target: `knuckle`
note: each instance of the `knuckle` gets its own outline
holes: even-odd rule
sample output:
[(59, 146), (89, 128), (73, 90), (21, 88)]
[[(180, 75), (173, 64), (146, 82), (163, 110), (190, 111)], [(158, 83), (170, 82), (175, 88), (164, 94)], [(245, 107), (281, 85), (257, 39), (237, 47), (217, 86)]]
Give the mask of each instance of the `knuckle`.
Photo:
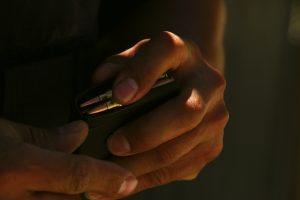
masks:
[(207, 164), (208, 163), (206, 159), (203, 155), (201, 156), (197, 155), (192, 161), (192, 163), (184, 169), (181, 171), (185, 171), (184, 172), (182, 176), (181, 175), (179, 180), (184, 180), (188, 181), (196, 179), (202, 170)]
[(221, 153), (223, 148), (223, 143), (219, 143), (215, 145), (214, 146), (209, 152), (209, 153), (206, 154), (206, 161), (208, 162), (213, 160), (218, 157)]
[(84, 192), (88, 186), (90, 179), (89, 173), (90, 167), (90, 159), (89, 159), (86, 157), (80, 157), (80, 159), (75, 158), (71, 165), (70, 181), (69, 185), (67, 189), (69, 192), (73, 193)]
[(167, 168), (163, 168), (151, 174), (148, 178), (149, 183), (153, 186), (162, 185), (171, 181), (172, 181), (170, 172), (169, 171)]
[(184, 101), (183, 105), (183, 109), (181, 115), (182, 116), (187, 116), (186, 119), (188, 119), (187, 124), (192, 128), (196, 126), (199, 122), (201, 118), (205, 112), (206, 106), (206, 104), (203, 98), (199, 93), (197, 90), (193, 90), (191, 94), (188, 98), (188, 99)]
[(213, 91), (217, 91), (219, 93), (224, 93), (225, 90), (227, 85), (227, 82), (223, 74), (219, 71), (205, 62), (203, 62), (204, 68), (202, 68), (203, 70), (201, 76), (203, 79), (205, 76), (205, 81), (208, 85)]
[(225, 103), (222, 103), (217, 111), (215, 118), (216, 123), (221, 125), (223, 129), (225, 127), (229, 120), (229, 113), (225, 105)]
[(181, 180), (186, 181), (191, 181), (197, 179), (197, 178), (199, 174), (199, 172), (183, 177)]
[(156, 154), (156, 157), (155, 162), (162, 166), (166, 166), (176, 161), (176, 157), (174, 153), (169, 150), (165, 149), (164, 149), (160, 151)]
[(215, 69), (212, 69), (211, 72), (212, 73), (214, 78), (212, 82), (213, 86), (215, 87), (217, 91), (219, 91), (223, 93), (225, 91), (227, 84), (227, 82), (224, 76), (219, 72)]
[(191, 94), (187, 100), (184, 105), (187, 112), (192, 112), (196, 114), (202, 113), (205, 107), (205, 105), (204, 101), (202, 97), (196, 89), (192, 90)]

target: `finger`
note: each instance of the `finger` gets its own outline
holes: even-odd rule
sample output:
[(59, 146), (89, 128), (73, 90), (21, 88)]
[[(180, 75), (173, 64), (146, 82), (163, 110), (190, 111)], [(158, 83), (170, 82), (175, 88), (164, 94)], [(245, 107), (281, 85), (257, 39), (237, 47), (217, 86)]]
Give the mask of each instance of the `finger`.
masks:
[(200, 125), (191, 131), (186, 133), (179, 137), (167, 142), (160, 146), (152, 150), (143, 153), (125, 157), (116, 157), (112, 160), (115, 162), (135, 173), (136, 177), (164, 167), (168, 166), (172, 164), (188, 153), (198, 145), (200, 144), (209, 143), (213, 140), (219, 137), (222, 137), (224, 127), (227, 121), (227, 116), (218, 109), (216, 112), (207, 116)]
[(156, 81), (162, 74), (171, 69), (176, 69), (187, 59), (188, 55), (184, 41), (174, 34), (167, 32), (163, 32), (161, 35), (151, 40), (139, 50), (124, 69), (120, 72), (115, 81), (113, 92), (115, 98), (119, 103), (124, 104), (128, 104), (133, 102), (137, 100), (146, 94), (150, 89)]
[(29, 191), (37, 191), (59, 193), (73, 195), (79, 194), (85, 192), (96, 192), (104, 194), (108, 196), (118, 196), (127, 195), (137, 184), (135, 177), (128, 171), (112, 163), (98, 160), (85, 156), (72, 155), (59, 152), (55, 152), (42, 149), (36, 147), (28, 144), (24, 144), (18, 150), (19, 155), (22, 155), (18, 161), (14, 161), (18, 167), (16, 171), (17, 175), (19, 176), (22, 183), (27, 186)]
[(113, 200), (113, 199), (106, 197), (98, 193), (85, 193), (84, 198), (84, 199), (89, 200)]
[[(147, 124), (147, 127), (140, 128), (148, 133), (140, 134), (142, 132), (136, 129), (128, 128), (128, 132), (132, 133), (134, 131), (131, 138), (127, 140), (126, 136), (122, 135), (122, 129), (110, 139), (108, 145), (111, 151), (116, 155), (127, 155), (144, 151), (155, 147), (169, 140), (174, 138), (198, 125), (205, 113), (205, 102), (203, 99), (207, 100), (210, 92), (207, 88), (214, 86), (214, 84), (207, 84), (206, 89), (208, 92), (201, 91), (206, 83), (201, 80), (201, 78), (205, 80), (209, 78), (204, 77), (203, 72), (198, 70), (194, 70), (193, 79), (190, 83), (191, 87), (186, 89), (183, 93), (183, 98), (174, 100), (175, 102), (166, 106), (162, 109), (153, 112), (145, 118), (144, 123), (139, 122), (135, 124)], [(173, 34), (165, 32), (162, 36), (150, 41), (139, 50), (129, 64), (129, 67), (124, 68), (117, 80), (115, 85), (118, 85), (119, 79), (127, 74), (133, 74), (133, 77), (137, 77), (141, 74), (139, 83), (151, 85), (156, 79), (159, 76), (171, 66), (182, 64), (187, 61), (187, 55), (189, 51), (186, 50), (187, 47), (181, 39)], [(128, 93), (127, 89), (131, 90), (140, 90), (136, 80), (131, 78), (125, 78), (125, 87), (123, 83), (120, 90), (124, 93)], [(150, 132), (151, 138), (147, 138), (151, 143), (148, 142), (149, 146), (144, 142), (142, 137), (148, 136)], [(173, 119), (170, 126), (165, 126), (169, 123), (169, 119)], [(130, 143), (133, 139), (133, 146), (134, 150), (133, 151)], [(157, 127), (163, 129), (158, 132)], [(174, 116), (181, 116), (176, 119)], [(200, 88), (194, 88), (196, 80), (196, 87)], [(183, 109), (173, 109), (174, 107)], [(154, 116), (159, 116), (159, 119), (158, 119)], [(158, 47), (161, 51), (157, 51)], [(143, 68), (139, 67), (143, 64)], [(192, 119), (189, 121), (186, 119)], [(135, 125), (130, 127), (136, 127)], [(153, 123), (148, 123), (149, 121)]]
[(53, 143), (56, 149), (56, 150), (64, 152), (71, 153), (80, 147), (87, 137), (88, 135), (89, 130), (88, 126), (86, 122), (79, 120), (81, 121), (75, 121), (64, 126), (58, 129), (54, 135), (52, 143)]
[(60, 194), (50, 193), (42, 192), (38, 192), (33, 194), (34, 198), (34, 199), (39, 200), (81, 200), (80, 196), (78, 195), (70, 195)]
[(95, 71), (92, 78), (92, 81), (94, 84), (103, 82), (112, 78), (121, 70), (136, 53), (137, 51), (149, 41), (149, 39), (145, 39), (137, 43), (137, 44), (130, 48), (120, 53), (110, 57), (103, 62)]
[(182, 178), (181, 179), (181, 180), (186, 181), (188, 181), (196, 179), (198, 177), (198, 173), (193, 173), (195, 174), (191, 174), (186, 176)]
[(186, 179), (184, 178), (191, 175), (189, 174), (197, 174), (204, 168), (208, 161), (219, 154), (222, 148), (222, 143), (215, 143), (213, 152), (209, 149), (205, 154), (205, 149), (202, 148), (207, 148), (207, 146), (198, 145), (193, 151), (182, 158), (172, 165), (169, 166), (150, 173), (142, 176), (138, 178), (139, 184), (135, 191), (138, 192), (146, 189), (176, 181)]
[(226, 83), (224, 79), (213, 70), (209, 69), (205, 70), (199, 70), (194, 67), (192, 79), (186, 81), (185, 86), (177, 97), (170, 100), (149, 113), (119, 129), (112, 135), (108, 141), (108, 147), (112, 153), (119, 156), (136, 154), (154, 148), (167, 141), (177, 137), (182, 134), (196, 127), (201, 121), (209, 109), (213, 109), (215, 105), (223, 101), (223, 95)]
[(158, 107), (145, 115), (115, 131), (108, 140), (108, 149), (115, 155), (122, 156), (135, 154), (152, 149), (168, 141), (177, 137), (186, 132), (191, 130), (197, 126), (201, 121), (206, 112), (206, 105), (199, 93), (195, 90), (191, 89), (187, 89), (177, 97)]
[[(185, 81), (184, 85), (179, 96), (154, 110), (147, 115), (137, 120), (136, 123), (132, 123), (118, 130), (108, 141), (108, 146), (112, 153), (116, 155), (130, 155), (148, 150), (156, 147), (161, 144), (178, 136), (194, 128), (200, 123), (208, 108), (222, 97), (225, 86), (225, 79), (214, 70), (206, 66), (202, 67), (197, 65), (194, 67), (189, 69), (189, 74), (194, 74), (188, 79), (183, 79), (180, 81)], [(162, 63), (150, 64), (148, 67), (149, 62), (144, 62), (148, 65), (142, 69), (148, 73), (144, 80), (145, 84), (150, 77), (155, 77), (153, 68), (158, 66), (158, 70), (171, 65), (162, 62), (163, 58), (154, 58), (152, 59), (156, 61), (160, 60)], [(151, 40), (145, 48), (147, 54), (144, 59), (155, 56), (168, 55), (167, 53), (163, 53), (156, 55), (158, 53), (154, 49), (155, 45), (160, 46), (164, 46), (161, 38), (151, 43)], [(128, 79), (131, 89), (138, 89), (138, 85), (134, 83), (134, 79)], [(128, 70), (132, 69), (132, 73), (139, 72), (134, 65), (134, 67), (130, 66), (124, 70)], [(164, 59), (169, 60), (167, 61), (181, 57), (173, 55)], [(186, 51), (181, 49), (176, 51), (177, 52), (183, 51), (185, 55)], [(204, 65), (206, 64), (200, 61), (199, 65)], [(134, 57), (138, 60), (139, 56), (138, 55)], [(150, 56), (149, 55), (150, 53), (155, 54)], [(149, 46), (153, 48), (152, 50)]]
[(13, 122), (9, 122), (11, 126), (15, 129), (15, 131), (19, 133), (22, 138), (24, 142), (32, 144), (43, 148), (60, 151), (67, 152), (72, 152), (76, 149), (83, 143), (87, 136), (88, 132), (88, 128), (87, 124), (83, 121), (75, 121), (60, 128), (49, 130), (34, 127), (26, 125)]
[(108, 61), (107, 61), (99, 66), (94, 73), (92, 79), (92, 83), (95, 84), (100, 83), (107, 80), (111, 79), (123, 68), (125, 63), (127, 63), (128, 58), (117, 55), (113, 57), (115, 58)]

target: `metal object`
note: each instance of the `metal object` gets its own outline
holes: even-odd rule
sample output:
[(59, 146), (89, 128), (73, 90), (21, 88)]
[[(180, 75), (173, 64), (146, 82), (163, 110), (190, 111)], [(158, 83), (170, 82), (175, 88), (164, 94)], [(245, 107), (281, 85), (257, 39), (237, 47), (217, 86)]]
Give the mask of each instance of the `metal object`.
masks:
[[(89, 108), (83, 112), (86, 113), (89, 115), (91, 115), (107, 111), (108, 110), (115, 109), (113, 108), (124, 106), (114, 101), (112, 97), (112, 90), (109, 90), (104, 93), (86, 101), (79, 106), (84, 109), (86, 107), (88, 107)], [(164, 74), (163, 74), (152, 88), (152, 89), (155, 88), (165, 85), (174, 81), (175, 80), (166, 73)], [(91, 108), (89, 107), (94, 106)]]

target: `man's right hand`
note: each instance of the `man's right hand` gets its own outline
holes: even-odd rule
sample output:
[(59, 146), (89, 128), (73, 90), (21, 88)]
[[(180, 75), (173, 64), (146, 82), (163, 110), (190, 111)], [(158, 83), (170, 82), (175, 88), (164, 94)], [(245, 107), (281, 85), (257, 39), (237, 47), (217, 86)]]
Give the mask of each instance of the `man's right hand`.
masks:
[(89, 129), (84, 121), (76, 121), (57, 129), (50, 130), (46, 130), (12, 122), (0, 118), (0, 199), (13, 200), (80, 200), (80, 193), (85, 193), (87, 197), (92, 200), (104, 199), (104, 196), (113, 199), (120, 198), (128, 195), (135, 189), (137, 182), (133, 174), (115, 164), (105, 161), (97, 160), (90, 157), (79, 155), (72, 155), (71, 153), (82, 144), (86, 137)]

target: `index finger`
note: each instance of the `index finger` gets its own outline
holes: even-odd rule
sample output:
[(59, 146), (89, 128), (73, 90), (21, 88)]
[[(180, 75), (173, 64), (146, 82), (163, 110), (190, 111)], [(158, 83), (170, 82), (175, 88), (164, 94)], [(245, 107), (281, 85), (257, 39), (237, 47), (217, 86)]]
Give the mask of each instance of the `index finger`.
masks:
[(78, 194), (85, 192), (97, 192), (111, 197), (127, 195), (134, 189), (137, 184), (136, 180), (132, 173), (112, 163), (94, 159), (90, 157), (77, 155), (72, 155), (64, 153), (45, 150), (25, 143), (20, 149), (24, 157), (19, 159), (18, 164), (20, 169), (19, 174), (22, 178), (23, 183), (29, 187), (28, 189), (32, 191), (38, 191), (58, 193), (69, 194), (71, 195)]
[(190, 53), (188, 45), (179, 37), (172, 33), (168, 32), (163, 32), (161, 35), (149, 41), (141, 47), (127, 64), (119, 73), (115, 81), (113, 92), (113, 94), (117, 101), (122, 104), (128, 104), (132, 103), (136, 101), (146, 94), (152, 87), (162, 74), (170, 70), (176, 70), (185, 62), (190, 59)]

